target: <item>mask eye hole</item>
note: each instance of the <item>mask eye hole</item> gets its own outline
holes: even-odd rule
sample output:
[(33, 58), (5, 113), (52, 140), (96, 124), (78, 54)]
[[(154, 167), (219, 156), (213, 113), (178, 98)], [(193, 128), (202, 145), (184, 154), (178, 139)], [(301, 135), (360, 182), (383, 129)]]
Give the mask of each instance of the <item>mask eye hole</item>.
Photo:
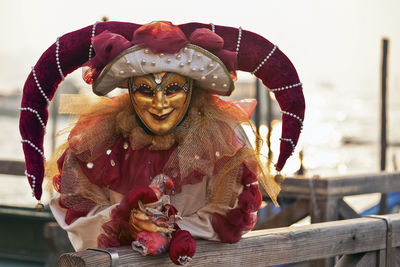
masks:
[(167, 96), (172, 95), (179, 92), (179, 91), (183, 90), (182, 86), (177, 83), (172, 83), (168, 85), (165, 89), (165, 93)]
[(154, 95), (154, 90), (148, 86), (143, 84), (143, 85), (138, 86), (136, 90), (137, 91), (146, 96), (148, 96), (153, 97)]

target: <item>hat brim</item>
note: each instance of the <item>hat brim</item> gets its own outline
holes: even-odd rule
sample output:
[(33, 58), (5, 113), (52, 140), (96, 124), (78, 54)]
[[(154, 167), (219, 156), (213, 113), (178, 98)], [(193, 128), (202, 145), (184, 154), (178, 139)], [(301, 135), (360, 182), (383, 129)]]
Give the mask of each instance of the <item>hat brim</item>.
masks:
[(195, 82), (196, 86), (216, 94), (225, 96), (230, 95), (234, 88), (234, 84), (231, 75), (221, 60), (216, 56), (210, 52), (198, 46), (191, 44), (186, 44), (178, 53), (172, 54), (162, 54), (164, 53), (155, 54), (145, 47), (140, 45), (133, 46), (124, 51), (104, 67), (99, 76), (93, 84), (93, 92), (98, 95), (105, 95), (120, 85), (127, 79), (134, 76), (142, 76), (151, 73), (170, 72), (174, 72), (184, 76), (192, 78)]

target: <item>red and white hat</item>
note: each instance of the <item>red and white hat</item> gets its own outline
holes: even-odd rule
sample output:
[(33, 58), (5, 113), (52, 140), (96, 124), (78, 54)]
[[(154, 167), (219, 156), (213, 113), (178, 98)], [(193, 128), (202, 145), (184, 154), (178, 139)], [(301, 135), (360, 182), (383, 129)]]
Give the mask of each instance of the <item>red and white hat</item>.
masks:
[(281, 108), (283, 119), (280, 152), (276, 168), (280, 171), (294, 150), (302, 128), (305, 108), (305, 103), (301, 85), (296, 71), (289, 59), (271, 42), (252, 32), (234, 28), (196, 23), (189, 23), (176, 26), (169, 22), (154, 22), (146, 25), (118, 22), (102, 22), (67, 34), (57, 39), (56, 43), (46, 50), (32, 70), (25, 83), (21, 105), (20, 128), (26, 164), (26, 173), (35, 197), (40, 200), (42, 193), (42, 186), (44, 171), (43, 139), (48, 116), (47, 108), (57, 89), (59, 83), (70, 73), (80, 67), (89, 67), (84, 70), (84, 80), (93, 84), (93, 91), (99, 95), (104, 95), (119, 86), (124, 85), (124, 81), (129, 77), (161, 72), (175, 72), (193, 79), (197, 87), (221, 95), (230, 95), (234, 88), (235, 70), (250, 72), (260, 79), (273, 92)]

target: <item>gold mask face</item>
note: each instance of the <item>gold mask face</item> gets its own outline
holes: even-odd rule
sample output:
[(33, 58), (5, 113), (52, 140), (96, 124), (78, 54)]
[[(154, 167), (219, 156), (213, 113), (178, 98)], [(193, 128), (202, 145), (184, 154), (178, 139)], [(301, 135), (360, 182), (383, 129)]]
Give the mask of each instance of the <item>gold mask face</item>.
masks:
[(159, 73), (136, 77), (132, 77), (128, 82), (129, 91), (132, 104), (137, 114), (145, 126), (153, 133), (159, 135), (167, 134), (177, 126), (182, 120), (186, 112), (190, 102), (192, 91), (192, 80), (188, 78), (175, 73)]

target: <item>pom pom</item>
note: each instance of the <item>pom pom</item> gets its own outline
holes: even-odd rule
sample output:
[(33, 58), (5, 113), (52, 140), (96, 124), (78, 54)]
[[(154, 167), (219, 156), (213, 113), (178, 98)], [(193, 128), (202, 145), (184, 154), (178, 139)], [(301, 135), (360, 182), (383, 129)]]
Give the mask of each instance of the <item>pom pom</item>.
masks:
[(135, 31), (132, 39), (132, 43), (136, 45), (143, 45), (150, 49), (154, 53), (164, 53), (173, 54), (178, 52), (182, 47), (188, 43), (185, 34), (181, 31), (179, 27), (174, 25), (170, 22), (162, 21), (158, 21), (147, 24), (140, 27)]
[(250, 171), (248, 167), (244, 164), (243, 166), (242, 179), (242, 184), (245, 185), (251, 184), (257, 181), (257, 176), (251, 171)]
[(137, 187), (130, 192), (127, 197), (127, 201), (131, 209), (137, 207), (139, 199), (143, 204), (154, 202), (158, 200), (157, 196), (153, 190), (151, 188), (147, 187)]
[(257, 221), (257, 217), (256, 215), (251, 213), (247, 213), (238, 208), (232, 210), (227, 213), (227, 219), (232, 225), (238, 227), (241, 231), (250, 230), (253, 228)]
[[(235, 52), (224, 49), (220, 49), (222, 50), (215, 51), (214, 53), (225, 65), (228, 70), (228, 71), (233, 72), (237, 69), (237, 55)], [(234, 73), (234, 77), (236, 76)]]
[(214, 50), (220, 50), (223, 48), (224, 44), (224, 40), (220, 36), (213, 32), (209, 29), (205, 28), (200, 28), (193, 31), (189, 38), (190, 42), (203, 48), (207, 50), (213, 51)]
[(196, 243), (194, 239), (191, 234), (187, 231), (183, 230), (177, 230), (172, 233), (172, 238), (170, 242), (170, 249), (169, 254), (170, 258), (175, 264), (180, 265), (185, 265), (191, 260), (195, 253), (196, 249)]
[(249, 213), (251, 212), (255, 212), (260, 208), (262, 201), (262, 196), (259, 190), (259, 186), (256, 184), (252, 184), (248, 187), (245, 187), (242, 193), (239, 195), (238, 200), (238, 204), (241, 209), (245, 212)]
[(91, 62), (90, 66), (97, 68), (102, 68), (121, 53), (132, 45), (130, 42), (121, 35), (114, 33), (112, 33), (107, 30), (92, 38), (93, 48), (96, 54), (94, 58), (89, 62)]
[(242, 232), (239, 227), (233, 225), (228, 221), (226, 217), (220, 214), (214, 213), (211, 223), (221, 242), (228, 243), (234, 243), (239, 242), (241, 238)]

